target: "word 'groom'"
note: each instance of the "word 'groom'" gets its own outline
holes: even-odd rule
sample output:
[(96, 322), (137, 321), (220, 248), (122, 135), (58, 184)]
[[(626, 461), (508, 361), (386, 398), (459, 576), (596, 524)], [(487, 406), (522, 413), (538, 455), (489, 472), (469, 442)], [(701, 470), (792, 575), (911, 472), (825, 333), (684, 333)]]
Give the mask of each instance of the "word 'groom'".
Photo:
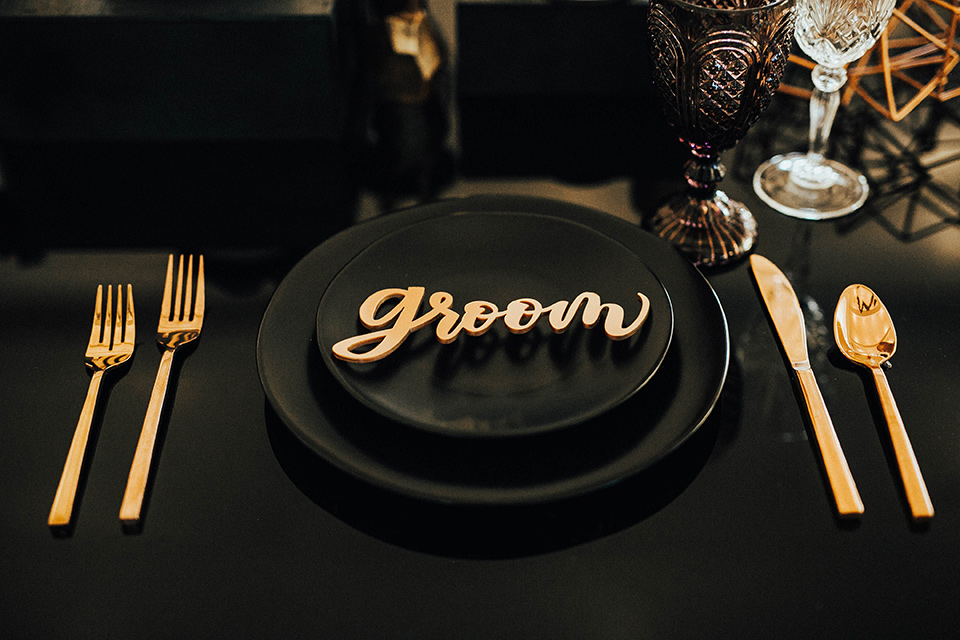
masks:
[[(498, 318), (502, 318), (505, 325), (512, 333), (523, 334), (530, 330), (542, 316), (546, 315), (554, 332), (563, 333), (583, 306), (582, 321), (587, 328), (593, 327), (599, 320), (602, 312), (606, 312), (603, 328), (607, 336), (615, 340), (622, 340), (635, 334), (643, 324), (649, 312), (649, 300), (643, 293), (637, 293), (641, 306), (639, 314), (629, 326), (623, 327), (624, 309), (616, 303), (602, 303), (598, 294), (591, 292), (580, 293), (571, 303), (562, 300), (545, 307), (533, 298), (520, 298), (509, 303), (504, 311), (488, 301), (473, 301), (465, 304), (462, 315), (452, 310), (453, 295), (439, 290), (429, 297), (430, 310), (417, 317), (425, 292), (425, 287), (413, 286), (406, 289), (390, 288), (381, 290), (369, 296), (359, 307), (359, 318), (364, 327), (373, 331), (337, 342), (331, 349), (337, 358), (348, 362), (363, 363), (379, 360), (396, 350), (410, 334), (437, 320), (436, 337), (442, 343), (447, 344), (457, 339), (462, 331), (474, 337), (487, 332)], [(387, 301), (399, 298), (399, 303), (380, 317), (376, 317), (380, 309)], [(356, 351), (369, 345), (375, 346), (361, 352)]]

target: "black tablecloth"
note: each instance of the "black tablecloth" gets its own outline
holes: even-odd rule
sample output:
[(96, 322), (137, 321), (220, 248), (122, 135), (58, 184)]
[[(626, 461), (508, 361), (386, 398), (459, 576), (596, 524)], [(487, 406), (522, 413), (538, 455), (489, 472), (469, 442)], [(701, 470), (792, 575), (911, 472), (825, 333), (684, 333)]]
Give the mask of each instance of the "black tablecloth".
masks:
[[(732, 180), (730, 192), (753, 205), (761, 227), (760, 251), (785, 269), (804, 304), (816, 373), (867, 510), (858, 525), (835, 519), (797, 397), (745, 264), (709, 275), (727, 314), (734, 352), (721, 403), (674, 468), (656, 477), (660, 487), (652, 498), (649, 482), (627, 482), (595, 499), (512, 514), (447, 511), (373, 492), (302, 453), (268, 407), (258, 380), (255, 353), (260, 316), (291, 262), (269, 256), (207, 252), (207, 316), (201, 343), (180, 362), (143, 529), (138, 534), (123, 531), (116, 515), (159, 356), (152, 343), (152, 310), (159, 308), (165, 253), (156, 251), (56, 250), (28, 259), (11, 254), (0, 268), (3, 403), (0, 407), (0, 523), (4, 637), (477, 637), (822, 637), (826, 636), (949, 637), (956, 627), (958, 492), (956, 443), (960, 437), (956, 397), (960, 351), (957, 228), (907, 243), (892, 235), (876, 211), (849, 229), (789, 220), (767, 210)], [(888, 375), (938, 512), (929, 526), (915, 527), (908, 519), (870, 379), (840, 358), (828, 333), (836, 298), (851, 281), (871, 285), (891, 309), (900, 341)], [(75, 529), (68, 537), (53, 536), (45, 521), (88, 380), (81, 363), (96, 284), (134, 281), (140, 324), (137, 353), (126, 375), (113, 376), (102, 401)]]

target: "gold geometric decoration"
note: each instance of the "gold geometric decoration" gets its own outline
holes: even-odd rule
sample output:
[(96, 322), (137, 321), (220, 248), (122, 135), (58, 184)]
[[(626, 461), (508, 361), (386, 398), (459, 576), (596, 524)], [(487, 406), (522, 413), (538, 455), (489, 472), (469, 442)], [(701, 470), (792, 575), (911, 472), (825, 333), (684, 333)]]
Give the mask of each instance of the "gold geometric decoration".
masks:
[[(925, 99), (933, 98), (943, 102), (960, 95), (960, 82), (951, 81), (950, 74), (960, 62), (960, 0), (905, 0), (894, 11), (878, 42), (858, 61), (848, 68), (848, 81), (843, 94), (843, 104), (848, 104), (854, 95), (859, 95), (873, 108), (892, 121), (898, 122), (908, 115)], [(811, 92), (807, 89), (781, 84), (780, 92), (808, 99)], [(789, 62), (812, 69), (815, 64), (802, 56), (791, 54)], [(882, 84), (873, 79), (882, 79)]]
[[(942, 102), (960, 95), (960, 87), (949, 86), (949, 74), (960, 61), (960, 43), (957, 39), (960, 20), (960, 0), (906, 0), (894, 11), (886, 29), (872, 49), (848, 70), (849, 82), (844, 94), (844, 103), (848, 102), (856, 92), (872, 107), (893, 121), (900, 121), (929, 96)], [(884, 87), (867, 86), (863, 80), (874, 75), (882, 76)], [(905, 92), (909, 97), (902, 105), (898, 105), (898, 97), (902, 98)], [(874, 95), (882, 90), (882, 98)]]

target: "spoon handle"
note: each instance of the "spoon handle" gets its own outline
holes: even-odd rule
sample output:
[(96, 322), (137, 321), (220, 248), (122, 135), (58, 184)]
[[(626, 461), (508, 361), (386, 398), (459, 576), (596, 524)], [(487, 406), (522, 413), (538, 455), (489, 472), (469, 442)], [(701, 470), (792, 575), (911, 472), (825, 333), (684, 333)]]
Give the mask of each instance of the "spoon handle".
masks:
[(935, 513), (914, 452), (885, 374), (880, 367), (871, 368), (873, 373), (883, 411), (886, 418), (893, 448), (900, 471), (907, 499), (914, 519), (931, 518)]

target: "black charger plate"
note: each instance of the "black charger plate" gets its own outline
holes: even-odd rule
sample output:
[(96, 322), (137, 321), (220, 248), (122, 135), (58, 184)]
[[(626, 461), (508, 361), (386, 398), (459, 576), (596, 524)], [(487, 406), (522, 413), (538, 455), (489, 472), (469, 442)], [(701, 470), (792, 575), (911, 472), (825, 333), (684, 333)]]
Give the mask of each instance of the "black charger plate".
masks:
[[(279, 286), (264, 315), (258, 340), (258, 366), (265, 395), (283, 422), (302, 443), (329, 464), (382, 489), (434, 502), (480, 505), (514, 505), (538, 503), (584, 495), (643, 471), (672, 453), (696, 431), (711, 412), (723, 386), (730, 356), (726, 321), (718, 299), (706, 280), (668, 244), (628, 223), (598, 211), (553, 200), (523, 197), (482, 196), (444, 202), (395, 213), (351, 228), (326, 241), (297, 264)], [(399, 228), (434, 217), (465, 212), (544, 214), (578, 222), (617, 240), (640, 257), (668, 291), (674, 310), (674, 337), (660, 370), (639, 392), (607, 413), (574, 426), (528, 437), (485, 439), (454, 438), (400, 426), (358, 402), (342, 388), (324, 364), (316, 340), (316, 313), (322, 293), (345, 265), (374, 242)]]
[[(317, 338), (324, 361), (342, 386), (371, 409), (401, 423), (447, 435), (469, 437), (499, 437), (528, 435), (574, 425), (606, 412), (636, 393), (654, 374), (666, 355), (673, 331), (673, 310), (664, 288), (639, 257), (618, 242), (586, 226), (556, 217), (523, 213), (468, 213), (416, 222), (384, 236), (351, 260), (329, 285), (320, 302), (317, 318)], [(333, 357), (332, 346), (341, 340), (370, 332), (359, 323), (358, 309), (369, 294), (385, 289), (404, 289), (414, 285), (426, 287), (419, 316), (428, 310), (427, 298), (436, 290), (452, 294), (454, 312), (471, 300), (491, 301), (502, 311), (512, 299), (533, 298), (545, 306), (560, 300), (572, 301), (581, 292), (596, 292), (604, 303), (617, 303), (624, 309), (624, 326), (641, 312), (637, 292), (647, 295), (651, 308), (639, 333), (618, 342), (603, 332), (604, 317), (591, 329), (584, 328), (580, 313), (563, 334), (553, 333), (543, 315), (529, 332), (515, 336), (499, 319), (481, 337), (462, 334), (451, 344), (439, 344), (435, 322), (411, 334), (396, 351), (375, 362), (349, 363)]]

